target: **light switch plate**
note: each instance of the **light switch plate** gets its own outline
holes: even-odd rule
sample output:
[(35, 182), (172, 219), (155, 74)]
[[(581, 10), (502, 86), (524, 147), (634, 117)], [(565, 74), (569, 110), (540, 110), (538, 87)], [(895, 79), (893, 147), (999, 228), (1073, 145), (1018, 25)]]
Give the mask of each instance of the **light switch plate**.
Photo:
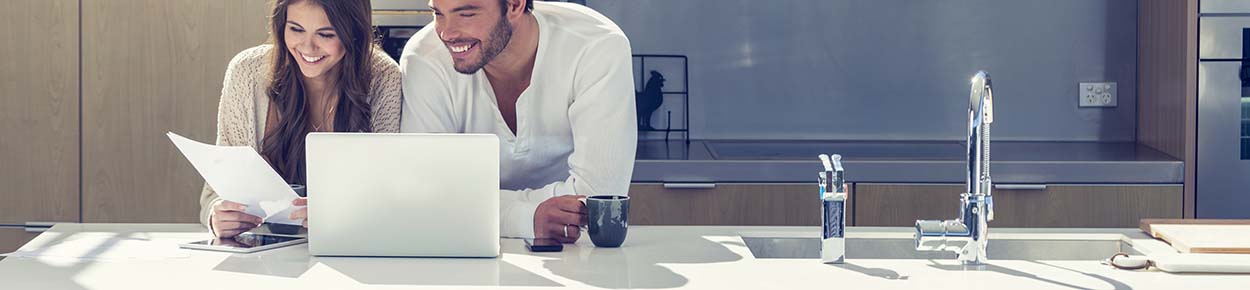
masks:
[(1079, 107), (1083, 108), (1092, 107), (1118, 107), (1116, 83), (1112, 82), (1104, 83), (1079, 83)]

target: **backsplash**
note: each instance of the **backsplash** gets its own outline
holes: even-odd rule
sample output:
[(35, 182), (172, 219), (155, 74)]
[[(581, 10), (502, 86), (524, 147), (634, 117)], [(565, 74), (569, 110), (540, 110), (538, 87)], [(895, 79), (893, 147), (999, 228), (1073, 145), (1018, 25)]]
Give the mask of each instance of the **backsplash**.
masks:
[[(965, 132), (968, 81), (978, 69), (992, 74), (995, 90), (995, 140), (1128, 141), (1135, 140), (1137, 9), (1136, 0), (931, 0), (589, 0), (587, 4), (617, 22), (629, 37), (635, 54), (676, 54), (689, 56), (690, 128), (694, 139), (860, 139), (883, 140), (961, 140)], [(1077, 108), (1079, 82), (1117, 82), (1118, 108)], [(667, 87), (680, 88), (683, 80), (666, 70)], [(674, 110), (673, 120), (682, 120), (680, 108)], [(648, 64), (648, 71), (663, 64)]]

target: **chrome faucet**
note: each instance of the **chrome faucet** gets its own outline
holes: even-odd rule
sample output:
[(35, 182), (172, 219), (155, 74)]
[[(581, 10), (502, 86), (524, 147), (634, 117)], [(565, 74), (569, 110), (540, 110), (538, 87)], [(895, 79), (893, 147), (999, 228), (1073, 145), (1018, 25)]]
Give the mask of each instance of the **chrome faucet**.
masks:
[(961, 205), (959, 218), (952, 220), (917, 220), (915, 237), (916, 249), (920, 251), (950, 251), (958, 254), (958, 260), (965, 264), (976, 265), (984, 264), (987, 260), (986, 249), (988, 242), (988, 222), (994, 219), (993, 202), (991, 193), (992, 183), (989, 172), (990, 132), (990, 125), (993, 121), (993, 100), (991, 80), (987, 72), (979, 71), (971, 81), (971, 90), (968, 117), (966, 190), (961, 196), (960, 201)]

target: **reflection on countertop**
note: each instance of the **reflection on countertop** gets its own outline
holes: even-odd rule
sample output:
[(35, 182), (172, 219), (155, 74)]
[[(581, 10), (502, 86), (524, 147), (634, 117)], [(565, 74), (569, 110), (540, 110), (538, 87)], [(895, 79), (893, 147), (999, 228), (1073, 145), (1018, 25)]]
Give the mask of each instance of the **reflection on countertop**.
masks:
[[(815, 156), (821, 153), (841, 153), (846, 161), (848, 182), (963, 182), (960, 173), (964, 158), (964, 144), (956, 141), (817, 141), (793, 140), (693, 140), (688, 144), (683, 141), (639, 141), (634, 177), (634, 182), (811, 182), (811, 172), (819, 169)], [(996, 180), (1001, 183), (1122, 183), (1175, 184), (1183, 182), (1183, 161), (1134, 142), (1057, 142), (1035, 141), (999, 141), (992, 144), (992, 162)]]
[[(527, 251), (519, 239), (501, 239), (501, 257), (492, 259), (464, 258), (310, 257), (305, 244), (248, 254), (179, 249), (186, 257), (155, 260), (131, 259), (99, 260), (9, 258), (0, 261), (0, 278), (6, 289), (129, 289), (138, 288), (215, 289), (226, 288), (273, 289), (479, 289), (488, 288), (651, 289), (925, 289), (944, 284), (977, 289), (1243, 289), (1250, 281), (1250, 276), (1230, 274), (1175, 274), (1152, 270), (1132, 271), (1118, 270), (1090, 259), (1071, 259), (1045, 252), (1043, 259), (991, 259), (987, 266), (964, 266), (950, 258), (848, 258), (846, 264), (824, 264), (813, 258), (758, 258), (747, 239), (816, 239), (817, 227), (676, 226), (632, 226), (625, 244), (619, 248), (597, 248), (584, 238), (556, 253), (535, 253)], [(172, 245), (211, 237), (200, 224), (59, 224), (53, 227), (25, 246), (26, 250), (44, 249), (85, 236), (110, 236), (140, 238), (155, 244)], [(1136, 229), (1026, 229), (998, 228), (989, 236), (1000, 243), (1120, 241), (1145, 254), (1175, 250)], [(894, 248), (897, 242), (909, 252), (912, 228), (848, 227), (846, 236), (853, 241), (872, 241), (850, 245), (849, 255), (870, 255)], [(107, 253), (118, 251), (113, 243), (89, 243), (92, 252)], [(1074, 249), (1056, 244), (1051, 249)]]

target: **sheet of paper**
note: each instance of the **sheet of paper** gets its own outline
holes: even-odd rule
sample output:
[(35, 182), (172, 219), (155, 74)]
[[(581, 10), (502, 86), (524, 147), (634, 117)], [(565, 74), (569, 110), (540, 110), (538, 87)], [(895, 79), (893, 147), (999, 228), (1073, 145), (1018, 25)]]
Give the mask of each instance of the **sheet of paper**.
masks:
[(107, 261), (132, 260), (161, 260), (183, 258), (189, 257), (189, 253), (178, 248), (177, 244), (166, 241), (155, 241), (148, 239), (118, 236), (112, 233), (77, 233), (53, 244), (43, 246), (33, 249), (21, 250), (7, 255), (14, 258), (39, 259), (49, 263), (63, 263), (63, 260), (84, 260)]
[(290, 219), (287, 214), (296, 209), (291, 201), (299, 197), (280, 176), (253, 148), (245, 146), (218, 146), (201, 143), (170, 132), (168, 137), (190, 162), (212, 188), (222, 199), (247, 205), (246, 213), (265, 218), (265, 222), (299, 225), (303, 222)]

